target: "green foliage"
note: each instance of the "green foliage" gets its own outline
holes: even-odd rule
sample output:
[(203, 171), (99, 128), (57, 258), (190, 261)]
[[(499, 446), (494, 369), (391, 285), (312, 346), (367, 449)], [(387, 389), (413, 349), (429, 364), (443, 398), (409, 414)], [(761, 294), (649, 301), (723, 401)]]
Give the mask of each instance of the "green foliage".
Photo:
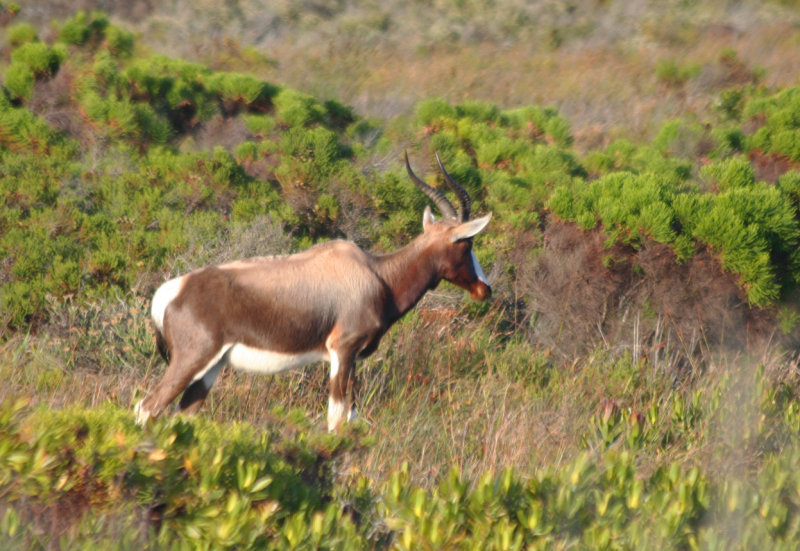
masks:
[[(144, 515), (146, 511), (157, 512), (158, 522), (136, 539), (148, 539), (160, 547), (201, 541), (219, 547), (262, 547), (268, 544), (312, 545), (346, 539), (355, 545), (362, 540), (330, 494), (332, 473), (325, 462), (360, 445), (357, 431), (350, 437), (311, 435), (297, 415), (277, 413), (282, 422), (296, 426), (295, 438), (279, 437), (278, 433), (257, 433), (247, 425), (218, 426), (207, 422), (170, 419), (144, 432), (133, 424), (130, 414), (110, 407), (93, 410), (43, 411), (29, 412), (19, 403), (4, 404), (1, 416), (0, 486), (6, 496), (11, 491), (16, 498), (33, 499), (45, 506), (57, 506), (71, 498), (82, 530), (70, 536), (79, 543), (93, 540), (96, 523), (109, 515)], [(36, 519), (31, 517), (31, 509), (13, 507), (4, 509), (3, 536), (28, 541), (36, 537)], [(24, 526), (18, 521), (27, 517), (30, 521)]]
[(637, 175), (627, 172), (616, 172), (603, 177), (588, 184), (577, 186), (572, 190), (568, 188), (558, 188), (547, 205), (557, 216), (570, 220), (578, 221), (585, 230), (595, 227), (595, 220), (602, 224), (611, 242), (619, 240), (625, 243), (638, 244), (645, 237), (667, 244), (674, 244), (677, 236), (675, 215), (672, 205), (676, 198), (676, 191), (669, 181), (651, 174)]
[(284, 89), (279, 92), (275, 98), (275, 105), (276, 115), (279, 120), (291, 127), (301, 127), (308, 126), (321, 121), (325, 111), (322, 105), (313, 97), (304, 93), (289, 89)]
[(742, 91), (738, 89), (729, 89), (721, 92), (718, 101), (717, 108), (720, 112), (725, 120), (739, 120), (741, 116), (744, 102), (744, 95)]
[(794, 160), (800, 160), (800, 116), (797, 111), (800, 107), (800, 87), (791, 87), (769, 96), (760, 96), (752, 98), (744, 108), (744, 116), (753, 119), (758, 118), (763, 119), (764, 123), (749, 139), (750, 148), (777, 153)]
[(113, 25), (109, 25), (105, 30), (106, 47), (114, 56), (122, 58), (127, 58), (132, 56), (135, 42), (134, 34), (130, 32)]
[(656, 65), (655, 70), (657, 78), (663, 83), (669, 86), (677, 87), (681, 86), (700, 73), (701, 67), (695, 64), (681, 64), (671, 59), (659, 61)]
[(439, 120), (454, 118), (456, 115), (456, 111), (449, 103), (442, 99), (438, 98), (431, 98), (419, 102), (416, 107), (416, 114), (419, 124), (423, 126), (435, 126)]
[[(412, 483), (408, 462), (390, 471), (384, 483), (376, 484), (357, 474), (334, 476), (333, 466), (364, 447), (363, 427), (352, 427), (340, 436), (315, 431), (299, 412), (273, 411), (271, 421), (260, 429), (238, 422), (220, 424), (201, 418), (169, 417), (143, 429), (134, 424), (131, 412), (108, 405), (93, 409), (32, 409), (23, 401), (7, 400), (0, 407), (0, 490), (4, 496), (0, 533), (19, 548), (48, 543), (57, 536), (41, 530), (52, 512), (69, 503), (74, 514), (58, 518), (70, 524), (61, 541), (73, 548), (103, 539), (113, 550), (127, 545), (111, 537), (144, 521), (147, 525), (128, 534), (141, 546), (178, 547), (204, 542), (221, 547), (310, 547), (486, 548), (621, 547), (650, 548), (787, 546), (800, 534), (800, 502), (796, 490), (800, 477), (792, 467), (800, 456), (800, 402), (787, 383), (770, 380), (760, 368), (738, 380), (727, 374), (714, 383), (646, 398), (640, 410), (604, 398), (582, 434), (582, 450), (555, 466), (539, 467), (525, 477), (509, 468), (468, 478), (455, 466), (444, 473), (429, 490)], [(608, 366), (599, 358), (591, 367), (606, 378), (622, 377), (621, 386), (642, 384), (631, 379), (639, 370), (625, 361)], [(758, 463), (744, 472), (736, 471), (734, 455), (759, 448)], [(675, 459), (698, 448), (705, 459), (694, 464)], [(735, 530), (720, 531), (733, 514), (738, 519)], [(651, 460), (663, 453), (668, 456), (652, 467)], [(731, 471), (714, 466), (720, 462), (735, 468)]]
[[(525, 281), (538, 278), (536, 262), (550, 213), (636, 249), (654, 241), (671, 246), (679, 263), (705, 247), (739, 279), (753, 306), (775, 306), (778, 328), (791, 335), (799, 319), (792, 298), (800, 281), (800, 173), (790, 170), (767, 185), (746, 155), (755, 148), (790, 167), (799, 159), (797, 89), (732, 88), (722, 92), (718, 108), (724, 123), (669, 120), (647, 144), (621, 138), (584, 154), (575, 152), (570, 122), (553, 108), (530, 105), (507, 110), (489, 102), (423, 99), (410, 122), (363, 121), (348, 106), (264, 82), (256, 76), (144, 53), (131, 34), (110, 24), (107, 15), (78, 13), (59, 26), (56, 44), (39, 42), (29, 25), (9, 28), (10, 57), (0, 109), (0, 370), (6, 391), (0, 400), (0, 540), (14, 548), (584, 548), (744, 548), (793, 546), (800, 532), (797, 463), (800, 458), (800, 413), (792, 360), (780, 365), (780, 376), (749, 373), (744, 357), (726, 374), (724, 361), (690, 377), (651, 360), (671, 337), (655, 330), (651, 353), (638, 354), (625, 342), (620, 361), (599, 356), (561, 363), (526, 331), (538, 314), (526, 303)], [(153, 367), (144, 296), (167, 274), (247, 254), (282, 252), (335, 236), (352, 236), (367, 248), (395, 249), (420, 232), (420, 214), (429, 201), (411, 185), (396, 155), (406, 143), (416, 171), (429, 183), (445, 190), (433, 151), (474, 198), (473, 212), (496, 215), (475, 248), (483, 265), (500, 264), (495, 302), (440, 308), (444, 294), (388, 333), (381, 357), (364, 364), (365, 411), (382, 443), (425, 461), (403, 467), (393, 454), (362, 456), (360, 426), (341, 435), (324, 435), (299, 413), (264, 413), (256, 426), (207, 420), (245, 417), (241, 403), (270, 403), (251, 396), (297, 400), (297, 386), (325, 389), (328, 377), (309, 374), (260, 386), (223, 376), (229, 395), (197, 419), (169, 417), (144, 430), (134, 425), (126, 401)], [(20, 388), (47, 404), (121, 402), (92, 409), (29, 408), (9, 397)], [(698, 68), (666, 61), (655, 74), (668, 87), (682, 87)], [(26, 106), (34, 91), (40, 108), (57, 105), (60, 117), (38, 117)], [(519, 470), (487, 471), (485, 465), (507, 465), (502, 446)], [(68, 384), (85, 389), (81, 399), (68, 395)], [(59, 70), (67, 78), (36, 88)], [(550, 448), (527, 443), (541, 439), (558, 442)], [(656, 316), (646, 303), (641, 313)]]
[(800, 234), (796, 212), (776, 188), (763, 185), (733, 188), (716, 196), (706, 217), (697, 224), (693, 234), (720, 251), (723, 265), (732, 272), (740, 274), (749, 298), (754, 304), (763, 305), (773, 303), (779, 298), (781, 287), (790, 281), (781, 281), (775, 268), (793, 275), (798, 266), (797, 245)]
[(715, 187), (718, 191), (723, 192), (739, 188), (740, 189), (751, 187), (756, 183), (755, 172), (751, 164), (745, 159), (741, 157), (733, 157), (713, 164), (707, 165), (701, 170), (701, 175), (711, 186)]
[(261, 137), (266, 137), (271, 133), (275, 125), (275, 119), (272, 117), (267, 115), (253, 114), (244, 116), (244, 121), (249, 131)]
[(11, 55), (12, 63), (25, 65), (29, 67), (36, 76), (46, 76), (54, 74), (58, 69), (62, 61), (62, 52), (43, 43), (39, 42), (28, 42), (14, 49)]
[[(15, 327), (44, 315), (47, 296), (96, 295), (130, 285), (146, 271), (159, 270), (198, 233), (215, 232), (230, 217), (241, 222), (266, 213), (304, 243), (353, 231), (385, 248), (397, 247), (419, 231), (419, 214), (428, 201), (398, 172), (374, 173), (367, 167), (376, 154), (391, 150), (391, 141), (379, 123), (358, 120), (349, 107), (287, 88), (279, 88), (245, 73), (213, 71), (201, 64), (159, 56), (137, 56), (133, 35), (110, 24), (106, 14), (79, 12), (59, 26), (58, 42), (53, 46), (38, 41), (27, 26), (14, 27), (15, 45), (4, 82), (9, 100), (23, 103), (30, 98), (37, 80), (51, 77), (70, 54), (68, 97), (86, 136), (105, 144), (96, 161), (40, 119), (5, 100), (0, 104), (0, 142), (4, 149), (2, 247), (7, 256), (2, 299)], [(681, 261), (705, 245), (717, 253), (727, 269), (739, 275), (753, 305), (775, 303), (797, 280), (795, 211), (799, 195), (787, 175), (773, 192), (756, 182), (754, 170), (742, 153), (755, 146), (793, 156), (797, 91), (789, 89), (770, 95), (763, 91), (744, 89), (726, 103), (727, 119), (761, 117), (766, 123), (750, 137), (732, 123), (714, 128), (678, 120), (667, 122), (650, 145), (637, 145), (621, 139), (580, 159), (572, 149), (570, 123), (553, 108), (528, 106), (505, 110), (492, 103), (469, 101), (454, 105), (434, 97), (416, 105), (415, 133), (427, 144), (427, 156), (438, 150), (451, 174), (470, 192), (476, 210), (493, 210), (498, 233), (508, 228), (535, 233), (544, 223), (546, 209), (589, 230), (601, 224), (608, 237), (638, 247), (648, 239), (671, 245)], [(192, 152), (196, 131), (215, 120), (247, 129), (224, 147), (237, 154)], [(437, 167), (430, 160), (421, 170), (433, 185), (442, 185)], [(353, 204), (369, 214), (357, 222), (348, 214)], [(36, 251), (40, 260), (23, 259), (27, 250)], [(31, 243), (52, 235), (47, 246)], [(44, 222), (49, 217), (60, 222), (55, 226)]]
[(109, 25), (109, 21), (107, 15), (101, 12), (93, 12), (88, 15), (83, 11), (78, 11), (74, 16), (68, 19), (60, 26), (59, 33), (59, 41), (74, 45), (97, 44), (101, 42), (105, 32)]
[(245, 107), (252, 111), (264, 111), (271, 105), (272, 98), (277, 94), (277, 88), (250, 75), (245, 74), (220, 72), (211, 74), (204, 81), (205, 85), (209, 92), (215, 95), (224, 103), (228, 102), (232, 106), (227, 106), (225, 110), (232, 111), (241, 107)]
[(16, 98), (22, 100), (29, 100), (32, 93), (35, 76), (33, 70), (25, 64), (19, 63), (10, 65), (5, 73), (4, 87), (12, 98)]
[(29, 23), (19, 23), (12, 26), (7, 29), (7, 39), (10, 45), (14, 48), (26, 43), (38, 41), (38, 37), (34, 26)]
[(669, 179), (652, 174), (612, 173), (590, 183), (556, 188), (547, 206), (560, 218), (576, 222), (584, 229), (592, 229), (600, 222), (611, 243), (617, 241), (639, 246), (644, 237), (673, 246), (679, 259), (692, 256), (697, 244), (709, 245), (718, 252), (726, 269), (739, 275), (750, 302), (761, 307), (775, 303), (780, 297), (781, 291), (793, 286), (796, 270), (799, 265), (796, 251), (800, 229), (795, 208), (778, 189), (756, 181), (753, 167), (741, 157), (734, 157), (704, 167), (700, 174), (720, 193), (713, 195), (703, 195), (694, 187), (676, 188)]
[[(520, 228), (529, 228), (537, 223), (539, 219), (536, 209), (540, 210), (556, 185), (572, 183), (573, 179), (585, 177), (586, 171), (568, 148), (572, 141), (569, 123), (553, 109), (532, 106), (504, 111), (492, 104), (473, 102), (452, 106), (439, 99), (430, 99), (420, 103), (417, 108), (417, 118), (425, 133), (433, 133), (428, 147), (442, 155), (448, 170), (467, 190), (474, 200), (481, 200), (504, 220)], [(474, 160), (463, 152), (474, 151)]]

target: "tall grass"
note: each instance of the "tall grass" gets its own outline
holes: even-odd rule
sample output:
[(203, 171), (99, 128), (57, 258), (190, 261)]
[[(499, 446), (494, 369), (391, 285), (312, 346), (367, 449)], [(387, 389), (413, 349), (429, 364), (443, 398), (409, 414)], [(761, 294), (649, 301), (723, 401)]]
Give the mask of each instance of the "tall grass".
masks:
[[(653, 344), (632, 327), (626, 343), (612, 341), (566, 361), (510, 330), (502, 316), (471, 317), (462, 306), (447, 306), (456, 290), (428, 298), (387, 334), (376, 354), (357, 366), (359, 416), (367, 425), (375, 443), (368, 449), (343, 459), (343, 472), (357, 472), (380, 484), (407, 461), (411, 483), (433, 488), (454, 465), (469, 479), (511, 466), (523, 473), (568, 463), (583, 449), (586, 430), (607, 406), (644, 416), (653, 408), (669, 412), (677, 401), (732, 390), (711, 406), (705, 399), (694, 407), (715, 409), (691, 435), (698, 446), (664, 446), (647, 459), (649, 470), (675, 458), (690, 465), (724, 460), (719, 451), (742, 439), (752, 418), (737, 405), (753, 399), (752, 379), (756, 365), (762, 365), (772, 382), (791, 381), (798, 374), (796, 357), (782, 353), (777, 345), (738, 353), (709, 353), (689, 372), (674, 369), (668, 356), (636, 354)], [(113, 404), (127, 409), (160, 379), (165, 367), (155, 351), (144, 297), (134, 295), (83, 307), (62, 306), (45, 329), (37, 334), (17, 333), (3, 343), (0, 356), (1, 398), (5, 402), (22, 395), (53, 408)], [(245, 421), (260, 427), (272, 427), (274, 407), (302, 408), (316, 429), (323, 432), (328, 377), (326, 365), (317, 365), (281, 376), (262, 376), (224, 370), (199, 415), (222, 422)], [(739, 451), (738, 463), (758, 462), (759, 448)], [(661, 420), (650, 420), (658, 431)], [(720, 462), (720, 473), (731, 468)]]
[[(253, 0), (237, 3), (241, 13), (213, 2), (120, 5), (114, 18), (135, 18), (143, 40), (136, 48), (184, 55), (226, 72), (215, 85), (223, 109), (193, 131), (183, 118), (179, 142), (149, 154), (150, 168), (140, 174), (130, 143), (116, 150), (85, 112), (63, 112), (74, 100), (69, 70), (34, 85), (28, 110), (41, 114), (48, 138), (31, 133), (21, 142), (3, 134), (4, 148), (34, 151), (17, 169), (38, 178), (44, 198), (95, 214), (94, 180), (108, 180), (95, 193), (146, 191), (134, 212), (142, 220), (102, 213), (95, 230), (75, 222), (73, 230), (106, 237), (115, 222), (140, 229), (139, 238), (158, 247), (157, 263), (144, 259), (125, 268), (129, 279), (84, 295), (41, 293), (40, 324), (0, 334), (0, 402), (6, 405), (25, 395), (42, 411), (90, 407), (113, 419), (115, 429), (141, 440), (150, 436), (132, 425), (131, 406), (158, 381), (166, 368), (156, 352), (147, 313), (152, 292), (167, 277), (204, 265), (247, 256), (288, 253), (321, 237), (343, 235), (371, 248), (393, 248), (418, 228), (417, 202), (397, 180), (399, 152), (411, 142), (428, 151), (444, 144), (481, 196), (481, 209), (496, 205), (496, 229), (476, 245), (479, 256), (491, 258), (495, 302), (477, 306), (445, 283), (388, 332), (375, 354), (357, 366), (359, 415), (369, 439), (341, 454), (306, 454), (305, 439), (327, 442), (324, 430), (329, 377), (323, 364), (273, 378), (224, 370), (195, 420), (168, 417), (156, 431), (185, 430), (190, 447), (195, 429), (221, 433), (242, 421), (260, 439), (279, 433), (299, 441), (281, 448), (291, 460), (305, 458), (332, 470), (322, 478), (330, 508), (295, 517), (279, 528), (285, 546), (304, 530), (338, 521), (376, 547), (401, 546), (409, 533), (432, 548), (442, 541), (425, 519), (453, 509), (468, 523), (453, 531), (455, 544), (523, 534), (528, 544), (611, 547), (645, 541), (678, 547), (788, 542), (800, 531), (795, 466), (798, 455), (798, 359), (791, 338), (797, 327), (795, 282), (787, 281), (781, 300), (763, 311), (749, 306), (736, 275), (722, 271), (719, 251), (700, 247), (692, 255), (643, 237), (636, 247), (612, 242), (600, 227), (588, 232), (548, 217), (543, 206), (553, 184), (570, 175), (590, 183), (609, 171), (639, 172), (668, 166), (717, 193), (724, 180), (707, 158), (710, 130), (697, 123), (721, 112), (726, 123), (752, 125), (775, 118), (782, 146), (793, 145), (791, 106), (778, 108), (764, 87), (794, 83), (798, 12), (786, 3), (698, 1), (685, 9), (621, 2), (496, 4), (487, 20), (481, 3), (438, 2), (427, 12), (412, 3), (315, 2), (305, 10)], [(162, 519), (135, 521), (136, 515), (155, 514), (149, 494), (104, 517), (61, 518), (30, 493), (0, 501), (0, 534), (11, 534), (17, 509), (55, 523), (76, 521), (82, 534), (107, 521), (94, 544), (128, 534), (121, 547), (156, 541), (147, 532)], [(469, 132), (508, 132), (519, 142), (541, 143), (531, 172), (550, 169), (535, 186), (520, 186), (510, 137), (484, 149), (468, 144)], [(506, 106), (558, 105), (557, 128), (503, 128), (495, 118)], [(87, 151), (50, 178), (35, 163), (63, 131)], [(231, 117), (245, 102), (225, 90), (261, 82), (237, 73), (243, 71), (295, 88), (272, 97), (271, 86), (243, 120)], [(443, 132), (414, 109), (429, 96), (445, 99), (426, 106), (489, 113), (480, 125), (453, 117), (453, 131)], [(722, 127), (712, 142), (740, 152), (735, 168), (771, 158), (770, 126), (765, 125), (761, 156), (749, 161), (741, 143), (750, 130)], [(113, 278), (118, 250), (133, 243), (122, 233), (91, 261)], [(0, 458), (0, 487), (28, 480), (11, 475), (27, 455)], [(795, 175), (762, 186), (796, 200)], [(146, 442), (124, 450), (133, 469), (154, 451)], [(740, 119), (745, 96), (765, 96), (753, 121)], [(77, 264), (64, 263), (57, 273), (72, 273), (76, 290), (86, 283)], [(192, 219), (169, 249), (162, 242), (170, 227)], [(179, 526), (193, 496), (188, 490), (172, 511)], [(331, 98), (388, 121), (354, 120), (352, 112)], [(13, 437), (20, 448), (35, 443), (36, 431), (22, 430)], [(158, 195), (165, 173), (184, 191)], [(648, 138), (662, 127), (651, 148), (615, 138)], [(174, 476), (186, 482), (183, 458), (173, 458)], [(19, 27), (9, 39), (32, 40), (30, 27)], [(778, 158), (780, 174), (796, 167), (791, 158)], [(13, 228), (26, 212), (20, 207), (4, 223)], [(0, 327), (9, 327), (14, 312), (0, 312)], [(515, 502), (523, 484), (534, 501)], [(213, 154), (178, 155), (221, 145)], [(517, 502), (523, 518), (502, 508)], [(169, 138), (152, 134), (136, 146)], [(47, 221), (48, 237), (64, 229)], [(269, 513), (261, 502), (246, 513)], [(772, 261), (793, 253), (778, 247)], [(239, 198), (225, 191), (235, 179)], [(590, 211), (580, 222), (598, 223)], [(0, 279), (11, 277), (2, 260)], [(270, 206), (255, 189), (268, 191)], [(688, 124), (661, 124), (678, 117)], [(655, 157), (652, 166), (635, 155)], [(170, 215), (162, 204), (181, 207)]]

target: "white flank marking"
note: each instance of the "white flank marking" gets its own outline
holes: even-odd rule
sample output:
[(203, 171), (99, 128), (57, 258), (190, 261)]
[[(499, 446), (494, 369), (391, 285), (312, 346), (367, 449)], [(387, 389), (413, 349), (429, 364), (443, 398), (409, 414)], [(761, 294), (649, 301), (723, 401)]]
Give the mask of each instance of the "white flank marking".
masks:
[(159, 332), (163, 332), (165, 311), (168, 305), (179, 293), (182, 288), (185, 276), (181, 276), (167, 281), (159, 287), (153, 297), (151, 309), (151, 316)]
[(338, 426), (345, 414), (345, 406), (344, 402), (335, 399), (331, 396), (329, 397), (328, 414), (328, 431), (331, 432)]
[(487, 285), (490, 285), (478, 261), (474, 251), (471, 251), (471, 255), (474, 269), (477, 276), (480, 281)]
[(289, 369), (298, 368), (314, 362), (329, 360), (328, 352), (313, 351), (296, 354), (279, 353), (246, 346), (242, 344), (234, 344), (230, 349), (228, 357), (231, 366), (237, 369), (265, 374), (275, 374)]
[(205, 367), (194, 376), (193, 382), (202, 379), (207, 390), (210, 389), (219, 374), (222, 367), (228, 360), (227, 353), (231, 350), (231, 345), (227, 345), (222, 347), (218, 353), (207, 363)]

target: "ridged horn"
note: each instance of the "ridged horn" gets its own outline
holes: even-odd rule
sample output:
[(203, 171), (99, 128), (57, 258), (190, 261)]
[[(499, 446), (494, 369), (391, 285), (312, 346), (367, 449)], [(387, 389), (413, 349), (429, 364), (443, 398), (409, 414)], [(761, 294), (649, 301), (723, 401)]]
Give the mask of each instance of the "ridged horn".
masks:
[(427, 184), (414, 174), (409, 162), (407, 151), (405, 153), (405, 160), (406, 166), (409, 176), (421, 191), (432, 200), (439, 210), (444, 218), (459, 219), (456, 210), (443, 193)]
[(459, 201), (458, 214), (457, 218), (459, 222), (465, 222), (469, 220), (471, 209), (471, 200), (469, 195), (463, 187), (451, 177), (444, 167), (442, 162), (437, 152), (435, 152), (436, 159), (447, 183), (456, 194)]

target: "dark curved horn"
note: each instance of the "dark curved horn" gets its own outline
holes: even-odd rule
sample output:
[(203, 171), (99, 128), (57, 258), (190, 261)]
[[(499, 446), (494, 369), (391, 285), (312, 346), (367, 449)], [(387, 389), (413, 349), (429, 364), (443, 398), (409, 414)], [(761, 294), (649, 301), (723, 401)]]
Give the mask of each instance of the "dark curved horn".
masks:
[(437, 151), (435, 153), (436, 159), (447, 183), (456, 194), (459, 200), (458, 217), (458, 222), (464, 222), (469, 220), (471, 209), (471, 200), (469, 195), (465, 189), (453, 179), (445, 169)]
[(405, 153), (405, 161), (407, 170), (410, 177), (421, 191), (432, 200), (439, 210), (444, 218), (449, 218), (458, 219), (458, 216), (453, 206), (442, 192), (428, 185), (414, 174), (410, 166), (407, 151)]

